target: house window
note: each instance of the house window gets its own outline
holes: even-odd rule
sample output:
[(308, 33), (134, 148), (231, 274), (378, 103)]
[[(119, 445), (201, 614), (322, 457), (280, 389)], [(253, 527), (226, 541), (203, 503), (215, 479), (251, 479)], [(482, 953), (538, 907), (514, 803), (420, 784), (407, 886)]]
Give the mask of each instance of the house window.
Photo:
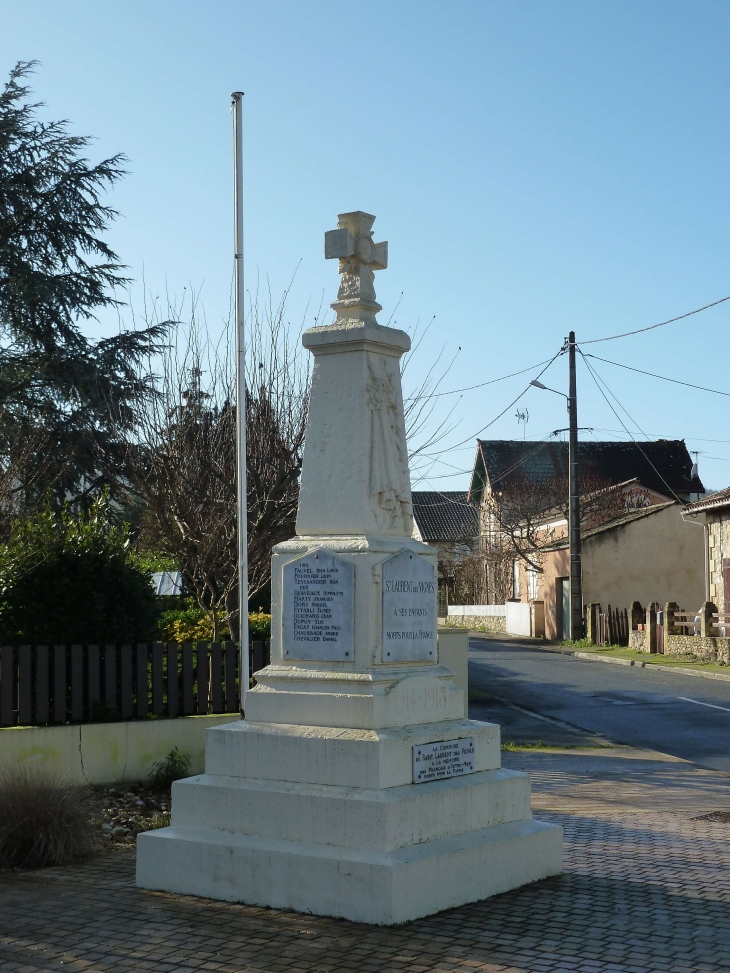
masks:
[(513, 564), (513, 598), (519, 601), (520, 595), (520, 562), (516, 559)]
[(538, 571), (533, 567), (527, 567), (528, 600), (536, 600), (538, 597)]

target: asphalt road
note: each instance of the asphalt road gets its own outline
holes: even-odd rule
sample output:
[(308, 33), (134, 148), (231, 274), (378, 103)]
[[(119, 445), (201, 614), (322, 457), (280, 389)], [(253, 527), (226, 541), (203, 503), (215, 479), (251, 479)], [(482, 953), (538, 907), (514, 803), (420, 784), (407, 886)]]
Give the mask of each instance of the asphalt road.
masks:
[[(513, 642), (471, 638), (469, 658), (469, 689), (479, 697), (469, 705), (472, 718), (493, 719), (503, 725), (505, 738), (524, 739), (538, 735), (545, 743), (584, 742), (594, 733), (617, 743), (656, 750), (691, 761), (699, 766), (730, 773), (730, 682), (696, 677), (653, 669), (591, 662)], [(540, 715), (559, 723), (531, 720), (521, 710)]]

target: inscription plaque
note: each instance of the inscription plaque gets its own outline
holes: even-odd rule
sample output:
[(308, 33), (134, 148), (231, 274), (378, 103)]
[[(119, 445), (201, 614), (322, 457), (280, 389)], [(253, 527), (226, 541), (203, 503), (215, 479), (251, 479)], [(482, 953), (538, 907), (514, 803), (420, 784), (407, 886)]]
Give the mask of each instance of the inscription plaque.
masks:
[(474, 738), (464, 738), (455, 740), (434, 742), (429, 744), (413, 746), (413, 782), (416, 783), (466, 774), (474, 773)]
[(421, 661), (435, 662), (437, 657), (437, 641), (436, 574), (434, 564), (422, 557), (408, 551), (404, 551), (382, 563), (382, 662)]
[(282, 652), (284, 661), (298, 659), (332, 661), (354, 661), (354, 563), (335, 556), (322, 548), (284, 565), (283, 572)]

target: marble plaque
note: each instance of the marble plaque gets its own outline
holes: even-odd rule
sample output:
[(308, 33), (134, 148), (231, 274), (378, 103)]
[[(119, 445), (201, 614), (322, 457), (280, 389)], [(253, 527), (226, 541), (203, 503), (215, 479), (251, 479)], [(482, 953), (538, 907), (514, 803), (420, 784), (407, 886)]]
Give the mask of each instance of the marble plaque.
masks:
[(322, 548), (284, 565), (283, 571), (283, 592), (282, 645), (283, 659), (299, 660), (354, 661), (354, 563), (335, 556)]
[(443, 741), (413, 746), (413, 782), (416, 783), (472, 773), (474, 772), (474, 738), (464, 738), (455, 740)]
[(436, 569), (431, 562), (420, 556), (406, 550), (382, 563), (382, 662), (423, 661), (435, 662), (437, 658), (437, 636)]

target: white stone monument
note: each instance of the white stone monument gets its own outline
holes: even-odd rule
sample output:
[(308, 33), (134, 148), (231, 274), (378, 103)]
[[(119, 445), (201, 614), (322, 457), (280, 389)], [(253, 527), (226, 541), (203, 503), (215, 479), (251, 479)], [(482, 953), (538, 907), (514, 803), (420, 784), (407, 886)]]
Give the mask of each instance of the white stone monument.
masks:
[(387, 267), (387, 243), (372, 243), (373, 216), (358, 211), (340, 215), (337, 229), (325, 234), (325, 257), (339, 258), (341, 280), (334, 324), (305, 331), (302, 343), (315, 355), (296, 538), (275, 547), (272, 560), (272, 662), (256, 675), (257, 685), (245, 694), (245, 721), (207, 730), (206, 774), (173, 784), (171, 827), (139, 835), (137, 884), (144, 887), (383, 924), (399, 923), (499, 893), (562, 871), (562, 830), (531, 817), (529, 777), (501, 768), (499, 726), (463, 719), (463, 692), (455, 687), (452, 672), (439, 664), (436, 631), (436, 550), (412, 539), (412, 513), (399, 364), (411, 341), (404, 332), (377, 324), (373, 271)]

